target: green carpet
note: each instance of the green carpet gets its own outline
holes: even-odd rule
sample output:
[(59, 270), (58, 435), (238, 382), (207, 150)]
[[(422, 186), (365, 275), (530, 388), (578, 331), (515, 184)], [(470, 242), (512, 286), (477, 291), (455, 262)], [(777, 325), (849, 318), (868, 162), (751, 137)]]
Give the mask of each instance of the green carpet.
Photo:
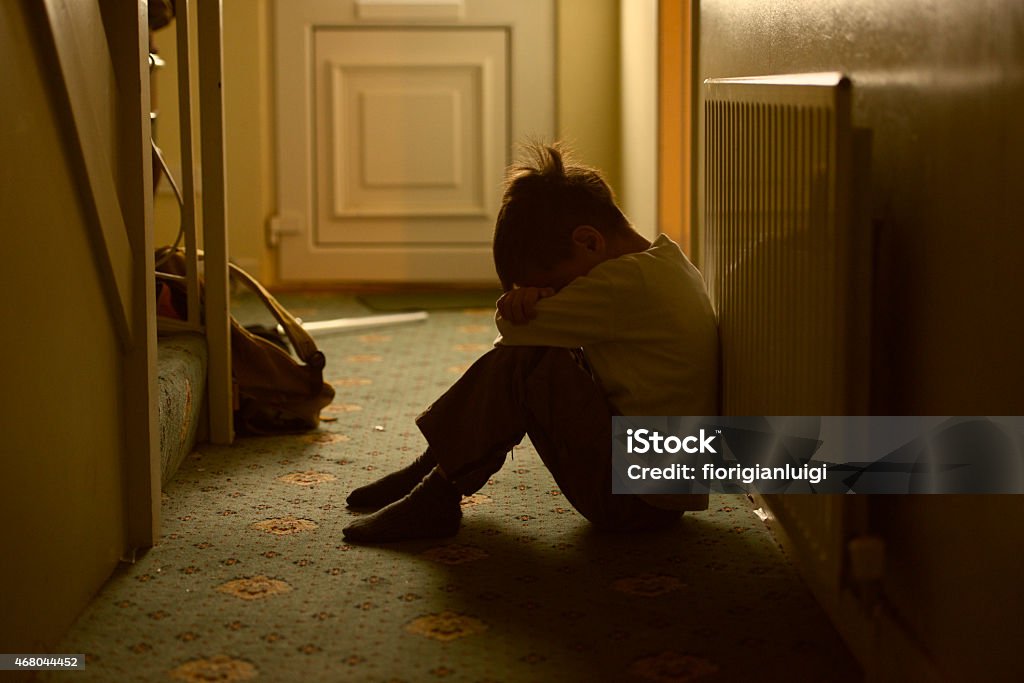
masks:
[[(689, 515), (672, 531), (635, 536), (598, 534), (565, 502), (532, 448), (525, 444), (480, 493), (466, 500), (463, 529), (455, 539), (369, 548), (345, 544), (340, 531), (354, 516), (343, 505), (347, 492), (412, 459), (425, 445), (412, 419), (494, 340), (495, 332), (490, 309), (434, 312), (426, 323), (319, 338), (338, 395), (321, 430), (303, 436), (241, 439), (232, 447), (199, 446), (164, 491), (162, 539), (140, 561), (116, 574), (62, 642), (60, 652), (87, 653), (86, 670), (51, 677), (79, 681), (600, 681), (856, 681), (860, 673), (840, 640), (743, 496), (713, 496), (710, 511)], [(281, 297), (306, 319), (358, 313), (357, 303), (326, 297)]]
[(496, 301), (503, 294), (499, 288), (488, 288), (488, 289), (435, 292), (406, 292), (371, 294), (362, 294), (358, 297), (361, 302), (373, 311), (388, 312), (477, 308), (481, 307), (493, 309)]

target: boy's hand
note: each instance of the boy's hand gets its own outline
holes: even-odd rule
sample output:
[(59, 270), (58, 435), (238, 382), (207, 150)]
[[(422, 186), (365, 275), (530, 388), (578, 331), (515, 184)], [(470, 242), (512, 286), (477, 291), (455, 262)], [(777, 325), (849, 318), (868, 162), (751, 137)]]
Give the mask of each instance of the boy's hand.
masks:
[(524, 324), (536, 317), (535, 307), (538, 300), (555, 295), (555, 290), (551, 288), (521, 287), (510, 290), (500, 297), (496, 304), (498, 311), (502, 318), (514, 324)]

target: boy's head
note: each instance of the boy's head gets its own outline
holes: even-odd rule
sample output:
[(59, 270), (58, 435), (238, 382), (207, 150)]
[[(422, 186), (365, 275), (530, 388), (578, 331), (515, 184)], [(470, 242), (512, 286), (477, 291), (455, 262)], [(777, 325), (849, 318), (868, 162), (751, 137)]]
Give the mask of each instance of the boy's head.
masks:
[(506, 178), (505, 191), (495, 226), (493, 253), (498, 276), (506, 292), (516, 286), (563, 286), (566, 278), (586, 270), (587, 254), (578, 259), (575, 253), (582, 241), (601, 242), (614, 241), (633, 232), (630, 224), (615, 203), (612, 191), (598, 170), (573, 163), (567, 159), (562, 147), (557, 143), (550, 146), (536, 144), (527, 146), (527, 159), (510, 167)]

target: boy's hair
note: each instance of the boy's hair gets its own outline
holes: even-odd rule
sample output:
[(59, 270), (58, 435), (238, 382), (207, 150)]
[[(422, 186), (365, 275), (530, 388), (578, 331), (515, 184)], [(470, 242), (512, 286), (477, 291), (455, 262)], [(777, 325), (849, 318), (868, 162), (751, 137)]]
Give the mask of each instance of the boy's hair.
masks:
[(579, 225), (590, 225), (607, 237), (626, 232), (632, 227), (615, 202), (612, 190), (597, 169), (573, 163), (561, 144), (545, 145), (535, 143), (525, 146), (526, 159), (508, 168), (502, 202), (495, 225), (493, 251), (496, 270), (504, 290), (508, 291), (531, 272), (549, 269), (570, 257), (572, 233)]

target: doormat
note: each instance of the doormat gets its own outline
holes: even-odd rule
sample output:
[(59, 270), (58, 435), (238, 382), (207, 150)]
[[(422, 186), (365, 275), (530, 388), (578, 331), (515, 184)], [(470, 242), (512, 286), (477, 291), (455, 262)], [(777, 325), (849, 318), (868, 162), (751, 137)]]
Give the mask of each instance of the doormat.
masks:
[(503, 294), (499, 288), (447, 291), (428, 291), (360, 294), (358, 298), (361, 303), (372, 310), (382, 312), (482, 308), (493, 309), (498, 298)]

